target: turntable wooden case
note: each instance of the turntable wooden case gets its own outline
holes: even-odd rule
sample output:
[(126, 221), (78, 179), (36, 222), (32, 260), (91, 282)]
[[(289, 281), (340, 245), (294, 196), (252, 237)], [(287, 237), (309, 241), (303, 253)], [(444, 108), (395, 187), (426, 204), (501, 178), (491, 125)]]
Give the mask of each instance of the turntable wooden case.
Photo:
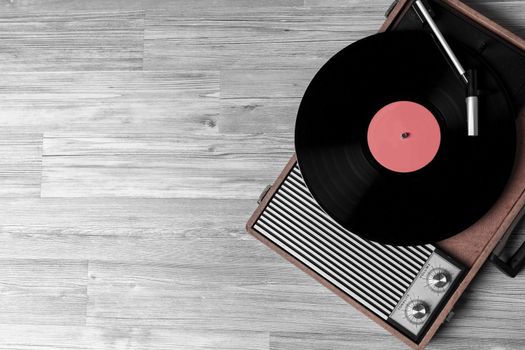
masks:
[[(247, 223), (246, 228), (249, 233), (342, 298), (411, 347), (415, 349), (423, 349), (430, 341), (453, 308), (460, 297), (475, 277), (498, 243), (504, 236), (512, 230), (523, 214), (525, 205), (525, 108), (521, 108), (516, 119), (517, 139), (517, 150), (514, 170), (504, 192), (494, 207), (481, 219), (471, 227), (449, 239), (436, 243), (438, 247), (464, 264), (467, 269), (466, 274), (461, 283), (450, 297), (420, 342), (416, 343), (353, 299), (342, 292), (316, 273), (282, 249), (267, 239), (253, 228), (255, 223), (297, 161), (294, 154), (279, 176), (261, 200), (260, 204)], [(443, 6), (447, 7), (456, 14), (483, 27), (504, 41), (520, 50), (525, 51), (525, 41), (461, 2), (452, 0), (435, 1)], [(379, 31), (381, 32), (395, 29), (405, 14), (410, 11), (413, 1), (409, 0), (400, 0), (393, 5), (386, 20)]]

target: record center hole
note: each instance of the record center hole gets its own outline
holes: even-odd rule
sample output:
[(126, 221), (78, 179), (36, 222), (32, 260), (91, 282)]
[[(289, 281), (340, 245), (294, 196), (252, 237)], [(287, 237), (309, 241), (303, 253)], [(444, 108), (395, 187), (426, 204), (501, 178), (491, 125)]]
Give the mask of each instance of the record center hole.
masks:
[(402, 138), (405, 139), (409, 137), (410, 135), (410, 133), (408, 132), (403, 132), (401, 135)]

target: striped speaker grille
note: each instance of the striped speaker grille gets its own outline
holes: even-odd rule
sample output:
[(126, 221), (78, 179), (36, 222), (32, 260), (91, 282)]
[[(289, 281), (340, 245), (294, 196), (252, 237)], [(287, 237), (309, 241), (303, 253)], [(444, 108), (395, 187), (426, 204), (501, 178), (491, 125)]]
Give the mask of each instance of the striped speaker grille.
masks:
[(342, 292), (349, 296), (383, 319), (387, 319), (409, 287), (435, 248), (431, 245), (403, 247), (384, 245), (366, 240), (346, 230), (329, 217), (318, 205), (312, 197), (307, 188), (296, 163), (256, 222), (254, 227), (259, 233), (292, 256)]

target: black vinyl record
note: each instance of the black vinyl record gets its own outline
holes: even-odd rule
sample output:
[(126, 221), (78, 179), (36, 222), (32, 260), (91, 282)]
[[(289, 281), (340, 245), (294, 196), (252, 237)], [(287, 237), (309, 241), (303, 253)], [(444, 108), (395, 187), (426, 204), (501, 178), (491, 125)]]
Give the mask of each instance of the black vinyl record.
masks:
[[(318, 72), (306, 90), (299, 109), (295, 132), (295, 144), (299, 167), (309, 190), (324, 211), (346, 229), (364, 238), (386, 244), (399, 245), (414, 245), (431, 243), (451, 237), (475, 223), (494, 205), (509, 178), (514, 162), (516, 143), (514, 113), (504, 88), (493, 71), (477, 54), (462, 46), (451, 44), (460, 61), (467, 68), (477, 70), (481, 94), (479, 98), (479, 136), (468, 136), (464, 85), (429, 33), (418, 31), (405, 31), (376, 34), (351, 44), (331, 58)], [(416, 171), (404, 172), (393, 171), (380, 164), (370, 150), (367, 135), (371, 120), (380, 109), (394, 101), (412, 101), (430, 110), (439, 126), (440, 142), (438, 151), (429, 163)]]

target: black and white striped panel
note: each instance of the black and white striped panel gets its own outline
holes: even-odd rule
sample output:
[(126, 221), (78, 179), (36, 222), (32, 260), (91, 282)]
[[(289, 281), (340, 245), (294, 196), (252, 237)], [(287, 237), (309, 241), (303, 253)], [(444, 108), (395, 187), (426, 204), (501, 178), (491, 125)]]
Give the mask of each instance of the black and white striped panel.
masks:
[(261, 234), (329, 282), (334, 286), (354, 299), (382, 318), (386, 320), (407, 290), (435, 248), (431, 245), (406, 247), (383, 245), (363, 239), (341, 227), (319, 207), (308, 191), (296, 164), (257, 221), (254, 228)]

